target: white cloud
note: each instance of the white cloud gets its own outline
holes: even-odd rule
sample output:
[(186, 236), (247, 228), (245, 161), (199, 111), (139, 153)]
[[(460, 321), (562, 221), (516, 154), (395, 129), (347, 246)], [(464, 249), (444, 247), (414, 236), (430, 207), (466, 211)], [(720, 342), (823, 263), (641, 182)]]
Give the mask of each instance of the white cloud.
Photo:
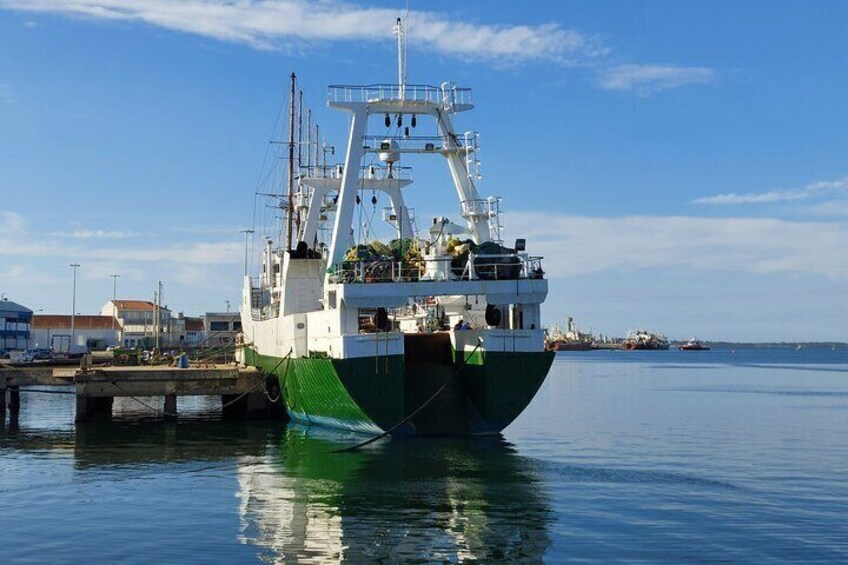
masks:
[(848, 199), (838, 199), (820, 203), (809, 207), (805, 211), (818, 216), (841, 217), (848, 218)]
[(817, 181), (800, 188), (785, 190), (775, 190), (759, 193), (747, 193), (743, 194), (729, 193), (695, 199), (692, 203), (699, 204), (730, 205), (735, 204), (746, 204), (767, 203), (802, 200), (819, 197), (836, 193), (848, 193), (848, 176), (839, 179), (828, 181)]
[(119, 258), (124, 261), (154, 263), (168, 263), (180, 265), (234, 265), (243, 263), (244, 244), (239, 242), (199, 242), (162, 246), (153, 246), (146, 248), (107, 248), (80, 250), (78, 256), (82, 258), (90, 258), (108, 260), (114, 260)]
[(749, 218), (720, 218), (633, 216), (615, 218), (575, 217), (519, 212), (505, 215), (509, 232), (518, 237), (527, 237), (530, 253), (545, 255), (544, 268), (553, 277), (580, 275), (597, 272), (642, 269), (679, 268), (715, 271), (762, 273), (808, 273), (836, 280), (848, 280), (848, 228), (844, 224), (821, 222), (794, 222), (775, 219)]
[[(152, 236), (134, 245), (127, 244), (120, 247), (103, 246), (113, 239), (126, 239), (138, 234), (131, 232), (107, 230), (82, 230), (50, 232), (44, 237), (28, 232), (26, 219), (16, 212), (4, 211), (0, 213), (0, 257), (56, 257), (64, 261), (69, 260), (80, 261), (84, 260), (134, 262), (155, 264), (194, 265), (234, 265), (243, 262), (243, 243), (238, 239), (240, 234), (234, 233), (230, 241), (188, 241), (176, 243), (163, 243)], [(66, 238), (81, 241), (73, 244), (62, 242)]]
[(3, 281), (21, 280), (26, 270), (20, 265), (8, 265), (3, 268), (0, 272), (0, 279), (5, 280)]
[[(47, 12), (101, 19), (139, 22), (225, 41), (245, 44), (258, 49), (276, 49), (322, 41), (354, 40), (359, 41), (392, 41), (391, 28), (402, 9), (365, 8), (352, 3), (333, 0), (310, 2), (303, 0), (189, 0), (178, 2), (170, 0), (11, 0), (4, 3), (6, 8), (30, 12)], [(597, 36), (566, 28), (555, 22), (535, 26), (479, 24), (452, 20), (436, 12), (414, 11), (411, 15), (409, 30), (411, 47), (431, 50), (447, 56), (505, 62), (536, 60), (552, 60), (564, 63), (575, 63), (593, 59), (607, 53), (608, 49)]]
[(714, 69), (707, 67), (694, 67), (660, 64), (626, 64), (599, 70), (599, 84), (603, 89), (621, 91), (634, 91), (640, 94), (646, 94), (693, 84), (711, 84), (717, 80), (717, 74)]
[(132, 237), (136, 237), (140, 234), (133, 232), (116, 230), (86, 229), (78, 229), (71, 231), (62, 231), (52, 232), (48, 235), (67, 238), (82, 239), (89, 239), (93, 238), (104, 239), (122, 239)]
[(0, 211), (0, 234), (7, 234), (15, 232), (20, 232), (24, 230), (26, 226), (26, 222), (23, 216), (18, 213), (10, 211)]

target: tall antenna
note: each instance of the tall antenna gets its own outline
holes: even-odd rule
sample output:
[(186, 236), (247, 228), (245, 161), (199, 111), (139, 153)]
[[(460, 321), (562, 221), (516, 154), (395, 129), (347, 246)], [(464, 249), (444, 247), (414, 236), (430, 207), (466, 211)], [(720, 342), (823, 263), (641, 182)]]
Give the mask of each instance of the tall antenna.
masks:
[(399, 95), (400, 99), (404, 99), (406, 79), (404, 69), (404, 30), (402, 18), (398, 16), (393, 32), (397, 35), (398, 65), (398, 77)]
[(405, 31), (404, 50), (404, 86), (407, 82), (408, 76), (408, 45), (410, 22), (410, 0), (407, 0), (406, 7), (406, 12), (405, 23), (406, 27)]
[(294, 160), (295, 138), (295, 104), (296, 76), (294, 72), (291, 75), (290, 100), (290, 127), (288, 169), (288, 203), (286, 217), (286, 242), (287, 250), (291, 251), (292, 247), (292, 243), (294, 186)]

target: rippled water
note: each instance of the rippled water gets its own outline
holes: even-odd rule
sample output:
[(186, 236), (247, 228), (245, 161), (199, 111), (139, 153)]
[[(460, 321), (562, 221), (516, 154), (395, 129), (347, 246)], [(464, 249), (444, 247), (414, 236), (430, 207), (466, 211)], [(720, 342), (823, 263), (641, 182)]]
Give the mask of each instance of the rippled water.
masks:
[(217, 419), (219, 402), (208, 399), (180, 399), (180, 411), (187, 416), (174, 425), (160, 422), (131, 400), (117, 401), (114, 422), (73, 426), (73, 396), (25, 394), (19, 421), (0, 430), (0, 544), (3, 563), (36, 562), (327, 562), (345, 557), (354, 562), (569, 561), (848, 562), (848, 352), (810, 349), (689, 352), (560, 352), (549, 377), (530, 409), (498, 439), (385, 441), (356, 453), (329, 453), (362, 437), (271, 423), (222, 422)]

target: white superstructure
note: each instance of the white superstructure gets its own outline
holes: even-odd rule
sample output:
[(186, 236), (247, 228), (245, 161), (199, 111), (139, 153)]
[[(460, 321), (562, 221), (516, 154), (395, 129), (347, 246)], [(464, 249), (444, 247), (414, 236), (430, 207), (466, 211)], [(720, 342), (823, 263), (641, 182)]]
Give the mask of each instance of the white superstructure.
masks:
[[(289, 241), (264, 240), (261, 274), (245, 277), (241, 311), (245, 343), (262, 355), (343, 358), (404, 354), (404, 332), (450, 331), (455, 350), (472, 349), (482, 337), (486, 351), (543, 351), (544, 338), (539, 309), (548, 292), (539, 258), (525, 253), (523, 239), (508, 249), (501, 240), (500, 198), (481, 198), (477, 186), (481, 178), (476, 131), (457, 132), (454, 124), (457, 114), (473, 109), (472, 92), (446, 81), (437, 86), (405, 84), (402, 26), (399, 20), (399, 84), (339, 85), (329, 87), (328, 107), (346, 113), (350, 119), (347, 147), (341, 164), (320, 164), (318, 135), (309, 140), (306, 163), (299, 160), (290, 180), (290, 195), (278, 198), (292, 235)], [(456, 198), (456, 223), (448, 215), (429, 218), (421, 230), (407, 201), (415, 199), (411, 170), (399, 165), (405, 155), (429, 156), (448, 165)], [(369, 198), (376, 205), (376, 194), (389, 199), (381, 217), (391, 227), (394, 251), (365, 238), (357, 236), (354, 221), (358, 207)], [(434, 128), (430, 135), (416, 135), (428, 125)], [(290, 148), (296, 147), (292, 128)]]

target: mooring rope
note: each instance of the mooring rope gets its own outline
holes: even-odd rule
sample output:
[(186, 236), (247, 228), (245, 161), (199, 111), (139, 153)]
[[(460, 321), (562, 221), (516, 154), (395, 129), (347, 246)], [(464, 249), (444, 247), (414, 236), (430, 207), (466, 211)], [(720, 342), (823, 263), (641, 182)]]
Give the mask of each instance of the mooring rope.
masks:
[[(57, 394), (76, 395), (75, 391), (59, 390), (34, 389), (24, 388), (20, 388), (15, 392), (20, 392), (52, 394)], [(71, 384), (67, 386), (72, 386)]]
[(371, 438), (353, 446), (333, 450), (329, 453), (341, 453), (354, 451), (379, 440), (387, 436), (393, 431), (402, 425), (408, 422), (422, 411), (428, 406), (445, 390), (455, 377), (459, 375), (468, 363), (469, 360), (482, 345), (483, 339), (478, 337), (478, 342), (471, 352), (467, 354), (463, 351), (464, 357), (462, 364), (445, 382), (434, 394), (415, 410), (403, 419), (385, 431)]
[[(291, 363), (287, 363), (282, 380), (280, 384), (280, 389), (277, 397), (272, 399), (266, 389), (265, 394), (267, 399), (272, 403), (277, 403), (282, 397), (290, 364)], [(289, 357), (293, 352), (293, 347), (288, 354), (272, 369), (271, 373), (278, 368), (282, 361)]]

